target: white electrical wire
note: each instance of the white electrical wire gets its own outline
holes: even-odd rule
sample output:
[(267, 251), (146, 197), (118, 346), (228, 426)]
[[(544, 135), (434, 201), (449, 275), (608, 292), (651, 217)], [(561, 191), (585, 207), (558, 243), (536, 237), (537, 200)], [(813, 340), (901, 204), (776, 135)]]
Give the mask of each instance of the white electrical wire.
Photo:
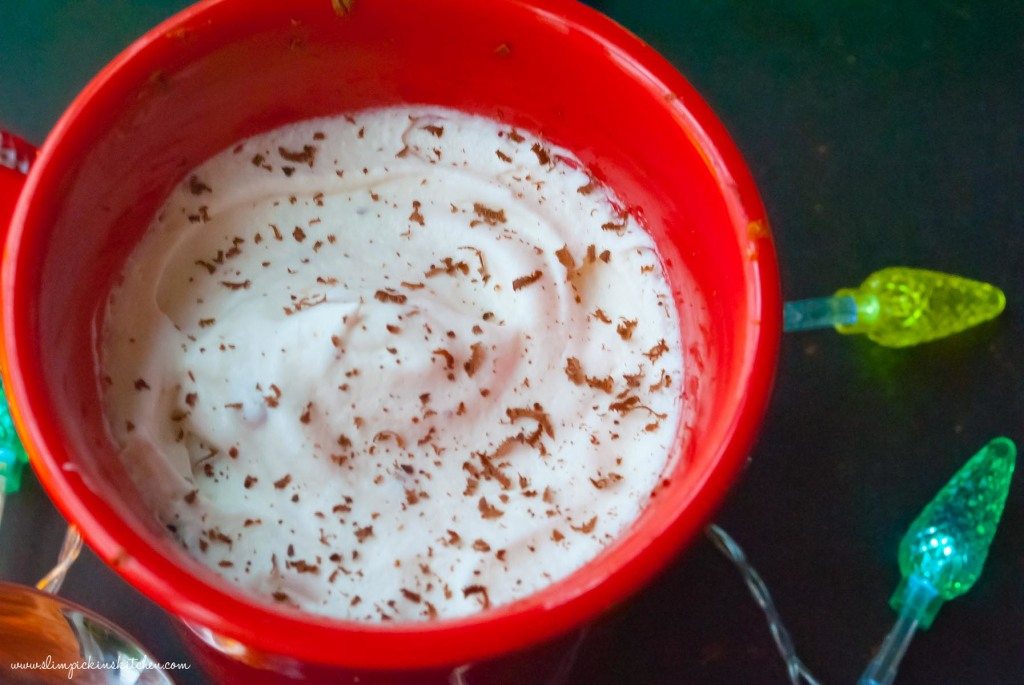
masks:
[(771, 635), (784, 662), (789, 679), (793, 685), (821, 685), (797, 655), (790, 635), (785, 626), (765, 583), (755, 568), (751, 565), (739, 544), (725, 531), (714, 523), (705, 528), (705, 533), (712, 542), (739, 570), (751, 594), (765, 615)]
[(51, 594), (56, 594), (59, 590), (69, 569), (79, 556), (82, 545), (82, 539), (76, 527), (69, 525), (60, 551), (57, 564), (51, 569), (47, 575), (36, 584), (36, 588)]

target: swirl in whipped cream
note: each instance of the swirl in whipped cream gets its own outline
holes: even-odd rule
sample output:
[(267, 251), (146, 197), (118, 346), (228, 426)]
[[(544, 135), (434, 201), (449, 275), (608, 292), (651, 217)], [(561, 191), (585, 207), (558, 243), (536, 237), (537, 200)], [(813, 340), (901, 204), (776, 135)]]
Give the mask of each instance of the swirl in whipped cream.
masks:
[(109, 297), (99, 345), (106, 417), (130, 474), (164, 524), (189, 553), (238, 588), (304, 611), (367, 621), (428, 619), (460, 616), (522, 598), (572, 573), (611, 543), (637, 518), (665, 468), (679, 419), (682, 360), (678, 321), (666, 278), (651, 238), (570, 152), (495, 121), (444, 109), (416, 107), (383, 109), (297, 123), (246, 140), (196, 168), (164, 204)]

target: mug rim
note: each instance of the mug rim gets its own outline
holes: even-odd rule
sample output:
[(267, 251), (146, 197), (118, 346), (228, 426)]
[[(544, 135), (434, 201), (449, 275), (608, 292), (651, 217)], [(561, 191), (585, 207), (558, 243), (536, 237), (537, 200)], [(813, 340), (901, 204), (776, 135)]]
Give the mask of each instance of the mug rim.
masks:
[(43, 200), (47, 178), (68, 162), (64, 144), (104, 91), (118, 88), (126, 67), (146, 60), (145, 52), (183, 26), (199, 22), (214, 9), (229, 6), (239, 0), (204, 0), (188, 7), (143, 34), (98, 73), (73, 100), (46, 139), (18, 201), (5, 244), (0, 286), (3, 297), (2, 369), (15, 420), (39, 480), (61, 513), (78, 527), (91, 548), (128, 583), (185, 623), (195, 623), (268, 654), (280, 654), (310, 662), (371, 669), (414, 669), (476, 661), (518, 650), (554, 637), (588, 621), (637, 590), (677, 554), (711, 516), (748, 457), (768, 403), (776, 367), (781, 330), (781, 309), (777, 265), (764, 208), (744, 159), (711, 109), (678, 71), (650, 46), (607, 16), (573, 0), (491, 0), (543, 13), (579, 30), (634, 67), (634, 79), (647, 79), (647, 90), (682, 117), (681, 123), (714, 169), (718, 191), (728, 205), (735, 230), (743, 236), (754, 221), (764, 227), (753, 237), (759, 258), (746, 262), (752, 272), (746, 294), (753, 314), (745, 332), (753, 351), (745, 361), (745, 394), (733, 404), (732, 419), (708, 464), (704, 481), (693, 485), (680, 515), (648, 523), (651, 530), (629, 529), (614, 546), (640, 534), (651, 539), (638, 553), (597, 574), (593, 560), (560, 581), (515, 602), (461, 618), (379, 625), (277, 609), (193, 574), (148, 545), (144, 536), (122, 522), (121, 515), (92, 491), (77, 473), (64, 467), (72, 460), (57, 447), (52, 431), (32, 409), (45, 390), (27, 381), (20, 360), (39, 354), (19, 341), (19, 327), (31, 325), (14, 311), (29, 278), (18, 269), (20, 240), (26, 232), (33, 204)]

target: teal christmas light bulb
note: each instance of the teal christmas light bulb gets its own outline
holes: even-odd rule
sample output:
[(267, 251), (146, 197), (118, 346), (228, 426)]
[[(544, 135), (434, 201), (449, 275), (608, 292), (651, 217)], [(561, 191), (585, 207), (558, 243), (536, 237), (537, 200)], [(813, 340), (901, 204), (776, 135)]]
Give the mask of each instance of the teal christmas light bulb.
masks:
[(1016, 460), (1016, 446), (1008, 438), (996, 438), (988, 443), (961, 468), (911, 524), (900, 544), (899, 559), (902, 581), (890, 600), (891, 607), (898, 612), (898, 619), (879, 651), (859, 681), (860, 685), (887, 685), (893, 681), (900, 661), (918, 627), (929, 628), (942, 604), (967, 592), (980, 576), (1005, 505)]
[(20, 488), (24, 466), (28, 461), (26, 453), (17, 434), (6, 398), (2, 391), (2, 385), (0, 385), (0, 494), (15, 492)]
[[(936, 591), (938, 604), (966, 593), (975, 583), (980, 575), (1005, 505), (1015, 464), (1016, 450), (1014, 443), (1006, 438), (995, 438), (968, 461), (918, 516), (903, 537), (899, 550), (899, 566), (904, 579), (915, 576), (929, 583)], [(938, 606), (922, 614), (921, 626), (925, 628), (930, 626)], [(891, 606), (898, 611), (902, 608), (903, 594), (899, 588), (891, 599)]]
[(945, 273), (906, 267), (890, 267), (873, 273), (857, 288), (842, 288), (832, 297), (787, 302), (784, 307), (784, 324), (787, 331), (806, 330), (833, 326), (842, 334), (863, 334), (880, 345), (891, 347), (906, 347), (952, 335), (998, 316), (1005, 307), (1005, 296), (999, 288), (989, 284)]

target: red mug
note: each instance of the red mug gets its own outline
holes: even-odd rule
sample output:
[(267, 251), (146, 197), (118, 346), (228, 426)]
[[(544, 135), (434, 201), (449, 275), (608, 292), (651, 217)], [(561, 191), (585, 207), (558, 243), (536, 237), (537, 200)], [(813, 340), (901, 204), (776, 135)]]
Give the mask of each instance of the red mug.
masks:
[[(638, 589), (671, 560), (705, 523), (746, 459), (766, 407), (777, 360), (781, 312), (776, 259), (761, 201), (745, 164), (720, 122), (683, 77), (653, 49), (603, 15), (573, 0), (291, 0), (205, 0), (175, 16), (141, 37), (98, 74), (70, 105), (38, 153), (27, 177), (0, 167), (0, 226), (14, 204), (2, 261), (3, 381), (35, 471), (57, 506), (100, 557), (135, 587), (182, 621), (200, 663), (223, 682), (441, 683), (534, 682), (554, 676), (540, 666), (564, 654), (565, 637)], [(383, 625), (334, 620), (273, 607), (231, 588), (176, 547), (132, 485), (105, 428), (94, 369), (94, 329), (113, 279), (170, 190), (196, 165), (241, 139), (296, 120), (395, 104), (434, 104), (492, 117), (570, 149), (625, 202), (657, 242), (679, 309), (686, 360), (682, 418), (666, 476), (640, 517), (619, 540), (574, 574), (524, 599), (465, 618)]]

